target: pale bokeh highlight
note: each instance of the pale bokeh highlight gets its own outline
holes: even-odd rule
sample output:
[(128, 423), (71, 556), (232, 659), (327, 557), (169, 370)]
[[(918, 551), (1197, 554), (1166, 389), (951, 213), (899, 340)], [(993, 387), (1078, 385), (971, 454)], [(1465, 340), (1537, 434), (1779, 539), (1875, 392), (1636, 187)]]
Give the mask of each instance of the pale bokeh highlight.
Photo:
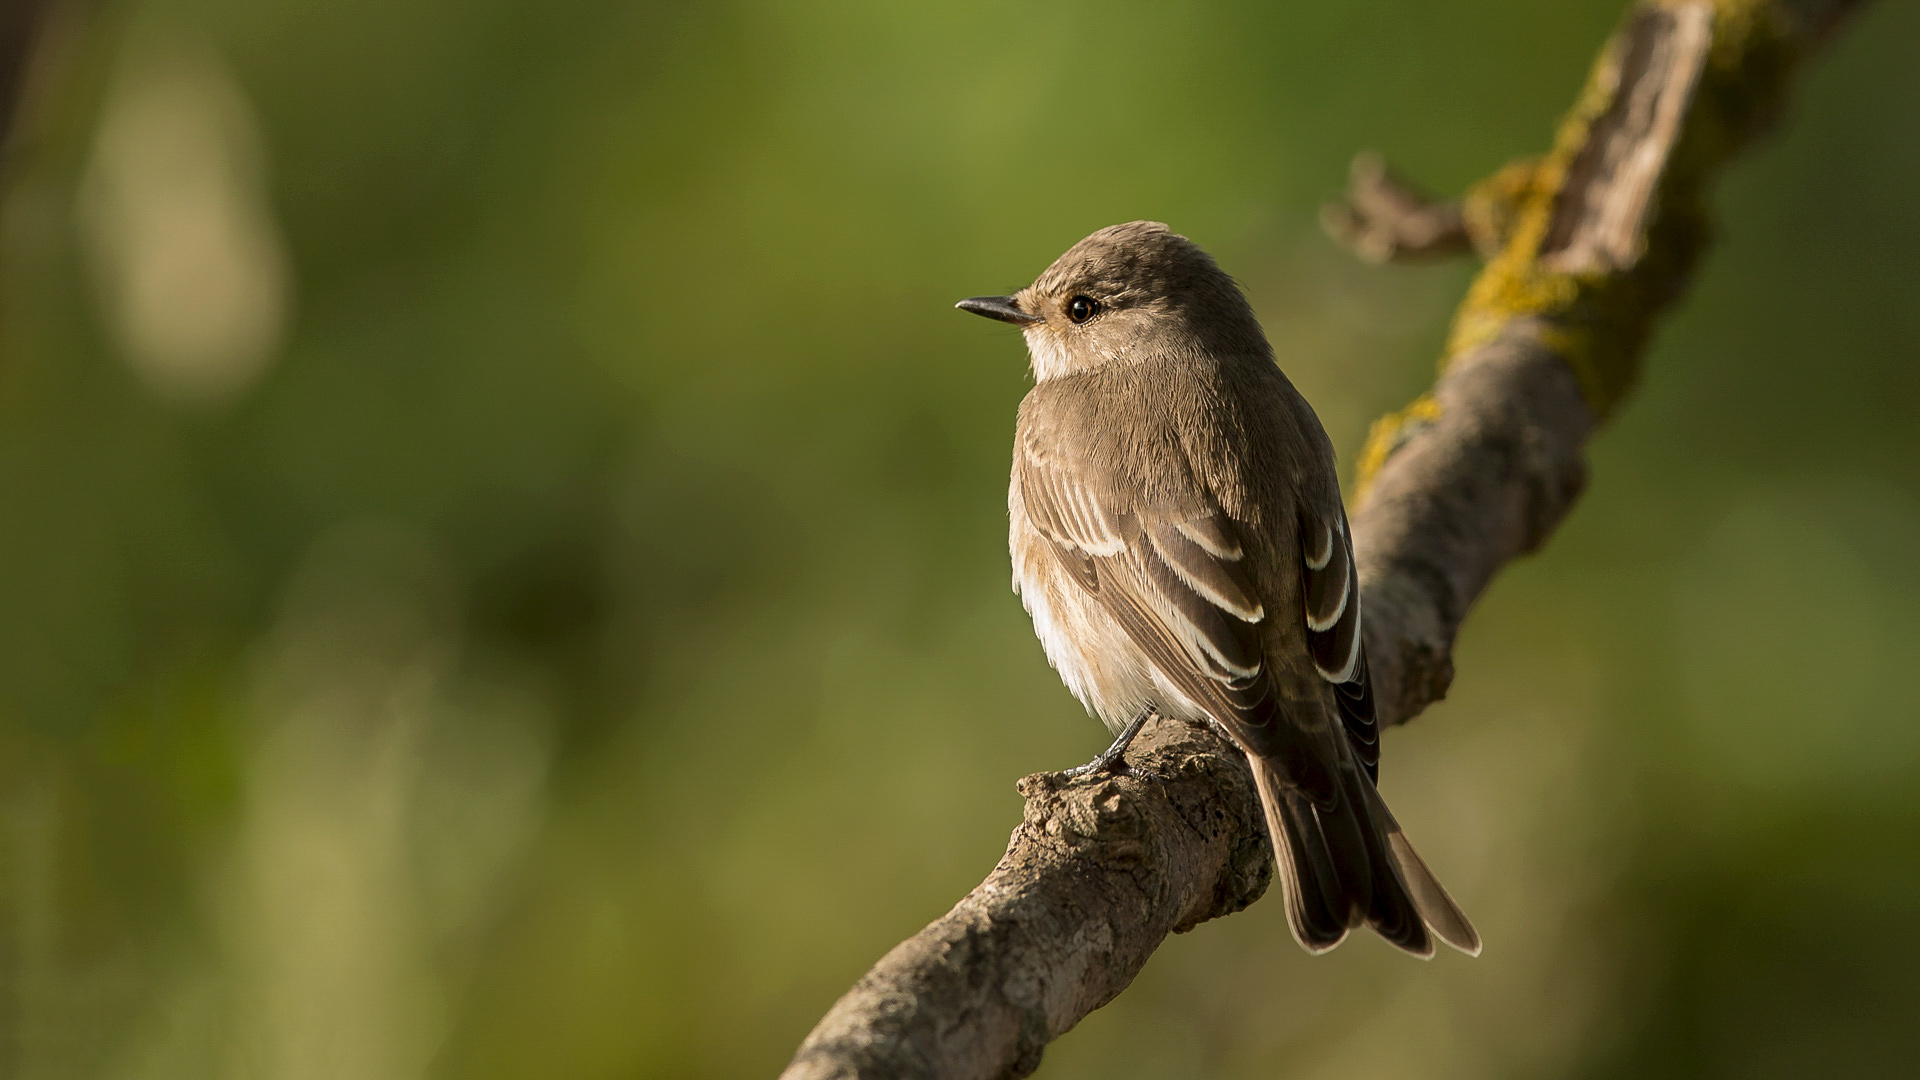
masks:
[(193, 405), (218, 405), (239, 396), (264, 373), (284, 337), (290, 297), (290, 261), (267, 192), (263, 139), (243, 91), (210, 44), (192, 35), (178, 34), (130, 41), (109, 87), (79, 198), (79, 211), (109, 325), (135, 374), (149, 390), (167, 401)]

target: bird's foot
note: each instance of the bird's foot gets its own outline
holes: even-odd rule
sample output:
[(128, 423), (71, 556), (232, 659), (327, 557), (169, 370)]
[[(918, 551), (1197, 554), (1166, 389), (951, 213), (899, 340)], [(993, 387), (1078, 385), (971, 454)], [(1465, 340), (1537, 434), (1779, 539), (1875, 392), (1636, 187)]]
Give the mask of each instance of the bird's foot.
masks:
[(1125, 752), (1144, 724), (1156, 714), (1149, 708), (1141, 711), (1117, 737), (1109, 747), (1087, 763), (1063, 771), (1061, 775), (1070, 780), (1102, 773), (1158, 781), (1166, 779), (1157, 774), (1128, 764), (1124, 757)]

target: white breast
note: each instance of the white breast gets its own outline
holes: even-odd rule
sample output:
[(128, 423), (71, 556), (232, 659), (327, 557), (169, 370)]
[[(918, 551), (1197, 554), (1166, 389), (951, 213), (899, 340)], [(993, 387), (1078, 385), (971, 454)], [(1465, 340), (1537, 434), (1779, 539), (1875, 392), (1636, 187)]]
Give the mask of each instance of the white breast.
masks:
[(1148, 659), (1104, 609), (1059, 564), (1046, 539), (1030, 524), (1016, 480), (1009, 491), (1010, 536), (1014, 588), (1031, 617), (1046, 655), (1071, 692), (1114, 733), (1123, 729), (1142, 708), (1152, 705), (1165, 712), (1198, 720), (1204, 713), (1156, 676)]

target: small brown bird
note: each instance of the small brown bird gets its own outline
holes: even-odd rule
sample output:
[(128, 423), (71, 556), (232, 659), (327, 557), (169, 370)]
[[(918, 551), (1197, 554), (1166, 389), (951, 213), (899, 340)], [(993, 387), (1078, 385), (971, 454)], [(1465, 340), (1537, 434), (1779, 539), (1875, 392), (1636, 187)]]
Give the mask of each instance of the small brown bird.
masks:
[(1249, 757), (1271, 835), (1293, 936), (1309, 953), (1329, 950), (1362, 922), (1410, 954), (1432, 956), (1434, 936), (1471, 955), (1481, 948), (1476, 931), (1408, 842), (1376, 790), (1378, 732), (1361, 630), (1360, 594), (1330, 440), (1310, 407), (1281, 372), (1250, 305), (1231, 278), (1198, 246), (1159, 223), (1135, 222), (1099, 230), (1067, 251), (1030, 286), (1010, 296), (970, 298), (957, 307), (1023, 327), (1036, 383), (1019, 409), (1009, 500), (1014, 581), (1049, 658), (1071, 691), (1118, 736), (1111, 748), (1079, 771), (1124, 769), (1124, 748), (1154, 713), (1216, 726)]

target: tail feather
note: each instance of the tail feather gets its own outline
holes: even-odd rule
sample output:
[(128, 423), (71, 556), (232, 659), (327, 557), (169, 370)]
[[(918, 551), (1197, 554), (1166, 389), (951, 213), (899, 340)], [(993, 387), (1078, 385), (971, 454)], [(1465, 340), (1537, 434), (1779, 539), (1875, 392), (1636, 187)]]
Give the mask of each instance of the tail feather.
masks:
[(1313, 955), (1327, 951), (1344, 941), (1352, 924), (1347, 904), (1325, 843), (1310, 812), (1302, 815), (1298, 793), (1289, 790), (1273, 771), (1257, 758), (1250, 758), (1273, 846), (1290, 929), (1300, 947)]
[(1414, 849), (1376, 791), (1370, 789), (1375, 815), (1386, 829), (1389, 851), (1422, 919), (1443, 942), (1471, 956), (1479, 956), (1483, 944), (1471, 922)]
[(1249, 755), (1277, 859), (1290, 928), (1297, 942), (1310, 953), (1324, 952), (1342, 942), (1351, 928), (1364, 923), (1398, 948), (1425, 959), (1434, 953), (1433, 935), (1468, 954), (1477, 955), (1481, 944), (1469, 921), (1416, 854), (1371, 783), (1353, 767), (1342, 768), (1337, 801), (1322, 808), (1284, 780), (1270, 764)]

